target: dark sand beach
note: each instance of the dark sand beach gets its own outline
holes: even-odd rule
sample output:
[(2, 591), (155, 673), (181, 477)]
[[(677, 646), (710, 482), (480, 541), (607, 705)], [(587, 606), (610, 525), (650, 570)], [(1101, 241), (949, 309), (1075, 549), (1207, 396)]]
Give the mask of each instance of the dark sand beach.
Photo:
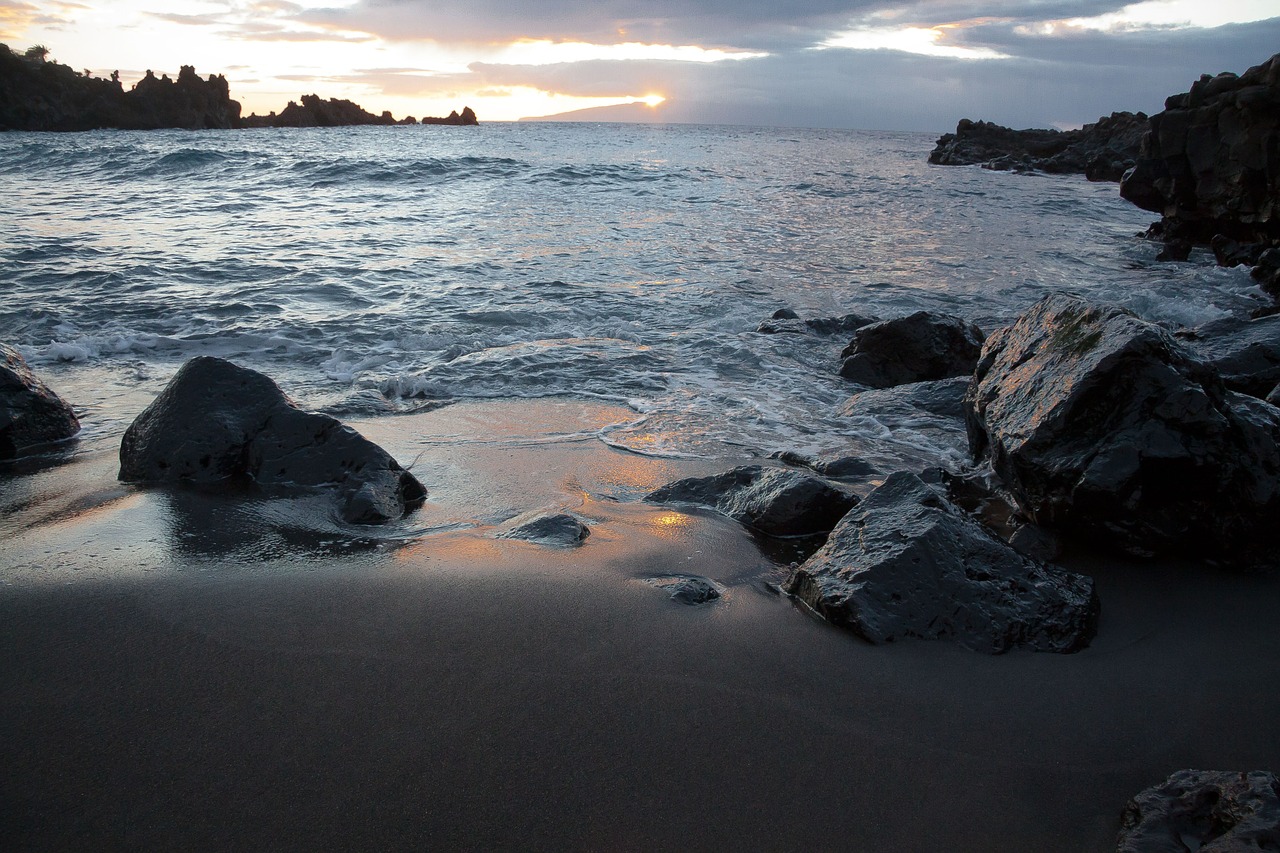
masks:
[[(1104, 609), (1098, 638), (1083, 653), (986, 656), (943, 643), (908, 642), (876, 648), (825, 624), (768, 587), (781, 568), (733, 521), (638, 502), (648, 489), (714, 464), (623, 454), (588, 436), (623, 413), (607, 406), (552, 401), (461, 406), (353, 424), (407, 463), (432, 491), (427, 505), (401, 527), (365, 536), (330, 521), (318, 502), (122, 486), (114, 481), (116, 435), (89, 436), (74, 458), (6, 477), (0, 531), (0, 656), (0, 832), (9, 850), (763, 849), (1084, 851), (1112, 848), (1125, 800), (1180, 768), (1247, 769), (1280, 765), (1275, 678), (1280, 668), (1280, 584), (1273, 578), (1227, 575), (1196, 565), (1140, 564), (1075, 553), (1064, 565), (1095, 576)], [(569, 507), (592, 526), (587, 543), (572, 551), (492, 538), (497, 522), (535, 506)], [(728, 589), (717, 603), (680, 606), (642, 579), (675, 571), (707, 575)]]

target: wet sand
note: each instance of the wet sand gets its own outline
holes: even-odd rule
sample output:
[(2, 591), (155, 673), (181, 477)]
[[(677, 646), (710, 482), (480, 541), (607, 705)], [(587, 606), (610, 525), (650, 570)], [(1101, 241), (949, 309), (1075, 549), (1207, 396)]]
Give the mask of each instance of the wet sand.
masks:
[[(329, 522), (323, 502), (124, 487), (114, 482), (114, 438), (100, 435), (69, 463), (5, 474), (0, 518), (0, 835), (11, 850), (782, 849), (1083, 851), (1112, 849), (1124, 801), (1177, 769), (1276, 769), (1279, 765), (1280, 581), (1233, 576), (1194, 566), (1136, 564), (1077, 554), (1067, 566), (1095, 576), (1104, 608), (1100, 634), (1089, 650), (1069, 656), (1017, 653), (991, 658), (942, 643), (908, 642), (876, 648), (819, 621), (766, 586), (780, 567), (731, 521), (640, 504), (638, 496), (674, 477), (723, 469), (735, 463), (653, 459), (615, 451), (588, 436), (620, 413), (603, 406), (553, 402), (464, 406), (355, 424), (415, 470), (432, 492), (427, 506), (403, 527), (369, 535)], [(538, 505), (572, 508), (593, 528), (585, 546), (571, 551), (491, 538), (496, 523)], [(673, 602), (642, 578), (670, 572), (703, 573), (728, 587), (721, 601), (693, 609)]]

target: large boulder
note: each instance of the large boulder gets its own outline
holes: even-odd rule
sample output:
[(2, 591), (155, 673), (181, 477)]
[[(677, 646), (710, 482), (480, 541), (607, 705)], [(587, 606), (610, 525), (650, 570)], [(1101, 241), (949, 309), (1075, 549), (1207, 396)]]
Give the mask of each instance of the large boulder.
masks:
[(1280, 315), (1271, 315), (1248, 321), (1228, 318), (1203, 325), (1179, 337), (1185, 338), (1195, 354), (1210, 363), (1220, 374), (1228, 389), (1263, 399), (1280, 381)]
[(993, 170), (1042, 171), (1058, 174), (1070, 173), (1083, 174), (1091, 181), (1118, 181), (1137, 158), (1142, 138), (1147, 129), (1147, 116), (1142, 113), (1115, 112), (1077, 130), (1062, 131), (1047, 129), (1015, 130), (988, 122), (961, 119), (955, 133), (942, 135), (929, 157), (929, 163), (940, 165), (979, 165)]
[(976, 459), (988, 454), (994, 471), (1025, 514), (1035, 522), (1112, 543), (1135, 555), (1164, 551), (1200, 555), (1244, 567), (1274, 563), (1272, 524), (1280, 510), (1280, 410), (1259, 400), (1226, 390), (1216, 371), (1163, 329), (1116, 307), (1096, 307), (1068, 295), (1053, 294), (1038, 302), (1009, 327), (988, 338), (966, 400), (970, 450)]
[(1185, 853), (1191, 849), (1203, 853), (1229, 853), (1236, 851), (1280, 850), (1280, 782), (1273, 773), (1262, 771), (1245, 772), (1182, 770), (1173, 774), (1161, 784), (1145, 790), (1133, 798), (1124, 808), (1116, 853)]
[(1206, 245), (1217, 235), (1245, 242), (1270, 242), (1280, 236), (1280, 54), (1238, 76), (1230, 73), (1201, 77), (1188, 92), (1168, 97), (1163, 112), (1153, 115), (1135, 167), (1122, 181), (1120, 195), (1141, 207), (1164, 216), (1162, 235)]
[(984, 334), (978, 327), (958, 317), (920, 310), (908, 316), (869, 324), (857, 330), (851, 342), (842, 353), (841, 377), (874, 388), (884, 388), (909, 383), (941, 379), (971, 374), (984, 342)]
[(81, 428), (72, 408), (36, 377), (20, 354), (9, 346), (0, 343), (0, 459), (11, 459), (44, 449), (48, 445), (74, 436)]
[(790, 574), (783, 588), (828, 620), (876, 644), (904, 638), (947, 639), (974, 650), (997, 654), (1016, 648), (1054, 652), (1072, 652), (1085, 647), (1095, 633), (1099, 607), (1091, 579), (1046, 566), (1015, 552), (914, 474), (899, 472), (892, 474), (837, 525), (822, 548)]
[(243, 479), (265, 487), (296, 487), (333, 490), (338, 497), (341, 517), (352, 523), (380, 523), (403, 516), (423, 503), (427, 490), (381, 448), (331, 416), (299, 410), (267, 376), (215, 357), (198, 357), (186, 362), (165, 388), (125, 431), (120, 450), (120, 479), (127, 482), (208, 484)]
[(645, 501), (661, 504), (687, 504), (713, 509), (769, 536), (803, 536), (829, 531), (857, 502), (857, 497), (834, 486), (825, 480), (791, 469), (756, 466), (743, 466), (719, 475), (675, 481), (647, 495)]

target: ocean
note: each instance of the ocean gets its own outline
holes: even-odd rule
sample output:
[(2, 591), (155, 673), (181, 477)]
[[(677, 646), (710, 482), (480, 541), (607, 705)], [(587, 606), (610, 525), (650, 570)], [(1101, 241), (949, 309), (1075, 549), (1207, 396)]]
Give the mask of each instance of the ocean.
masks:
[(1155, 246), (1137, 237), (1152, 217), (1119, 198), (1116, 184), (928, 165), (929, 134), (671, 125), (493, 123), (474, 128), (414, 127), (0, 135), (0, 276), (7, 297), (0, 307), (0, 340), (16, 347), (51, 385), (85, 412), (85, 437), (114, 438), (185, 359), (207, 353), (270, 374), (300, 405), (346, 417), (386, 417), (458, 401), (566, 397), (618, 404), (633, 416), (600, 428), (597, 438), (616, 448), (657, 456), (752, 457), (788, 450), (805, 454), (878, 453), (896, 442), (946, 461), (964, 451), (912, 428), (910, 419), (849, 419), (838, 410), (854, 388), (836, 374), (847, 337), (757, 333), (759, 322), (784, 306), (807, 318), (857, 313), (891, 318), (925, 308), (960, 315), (991, 332), (1052, 288), (1119, 303), (1150, 319), (1184, 326), (1247, 310), (1262, 300), (1244, 270), (1154, 262)]

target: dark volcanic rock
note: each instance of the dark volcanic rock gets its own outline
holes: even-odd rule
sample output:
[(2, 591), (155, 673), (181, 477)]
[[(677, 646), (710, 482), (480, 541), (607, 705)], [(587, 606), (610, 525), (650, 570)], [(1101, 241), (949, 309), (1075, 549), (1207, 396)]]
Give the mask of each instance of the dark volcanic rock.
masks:
[(971, 649), (996, 654), (1015, 648), (1068, 653), (1084, 648), (1095, 633), (1099, 607), (1090, 578), (1044, 566), (1014, 551), (913, 474), (897, 471), (837, 525), (822, 548), (790, 575), (783, 588), (828, 620), (876, 644), (904, 638), (949, 639)]
[(1280, 54), (1238, 76), (1230, 73), (1201, 77), (1188, 92), (1167, 98), (1164, 111), (1152, 116), (1136, 166), (1121, 183), (1121, 196), (1143, 208), (1163, 215), (1163, 235), (1205, 245), (1218, 234), (1244, 243), (1273, 242), (1280, 238)]
[(1135, 164), (1143, 134), (1147, 131), (1147, 116), (1142, 113), (1116, 112), (1078, 130), (1066, 131), (1034, 129), (1016, 130), (983, 121), (960, 120), (955, 133), (942, 135), (929, 157), (929, 163), (941, 165), (979, 165), (994, 170), (1041, 171), (1058, 174), (1070, 173), (1083, 174), (1091, 181), (1119, 181), (1126, 170)]
[(80, 425), (71, 407), (37, 378), (17, 351), (6, 345), (0, 343), (0, 459), (12, 459), (42, 449), (48, 444), (64, 440), (73, 436), (79, 431)]
[[(415, 119), (407, 118), (397, 122), (388, 110), (379, 115), (374, 115), (352, 101), (343, 99), (322, 99), (316, 94), (300, 96), (300, 103), (292, 101), (278, 114), (273, 112), (265, 116), (254, 114), (244, 117), (239, 125), (248, 128), (277, 127), (326, 127), (413, 124), (420, 123)], [(448, 118), (424, 117), (420, 124), (453, 125), (478, 125), (474, 112), (465, 107), (461, 116), (455, 110)]]
[(800, 536), (829, 531), (857, 501), (856, 497), (839, 489), (822, 479), (789, 469), (745, 466), (711, 477), (685, 479), (670, 483), (646, 496), (645, 501), (662, 504), (689, 504), (710, 508), (768, 535), (775, 536)]
[(575, 547), (581, 545), (590, 534), (588, 526), (575, 516), (569, 513), (535, 510), (518, 516), (508, 521), (503, 530), (496, 535), (500, 538), (515, 539), (535, 542), (540, 544), (564, 547)]
[(248, 480), (266, 487), (295, 487), (331, 489), (339, 496), (341, 514), (349, 523), (376, 524), (405, 515), (423, 503), (427, 490), (385, 451), (330, 416), (298, 410), (267, 376), (214, 357), (198, 357), (187, 362), (158, 396), (125, 431), (120, 450), (120, 479), (128, 482), (209, 484), (230, 480)]
[(757, 332), (765, 334), (777, 334), (781, 333), (826, 335), (851, 333), (866, 325), (877, 322), (877, 318), (853, 313), (835, 317), (801, 319), (791, 309), (780, 309), (758, 326)]
[(46, 60), (43, 55), (21, 56), (0, 44), (0, 130), (49, 131), (80, 131), (104, 128), (140, 130), (165, 128), (202, 129), (237, 127), (241, 105), (229, 97), (228, 82), (220, 75), (200, 79), (191, 66), (183, 66), (175, 82), (166, 75), (158, 78), (150, 71), (127, 93), (117, 79), (104, 79), (83, 75), (64, 65)]
[(1270, 249), (1263, 252), (1259, 257), (1257, 266), (1252, 270), (1251, 275), (1258, 282), (1261, 289), (1280, 300), (1280, 249)]
[(966, 400), (970, 447), (975, 458), (989, 453), (993, 469), (1025, 515), (1038, 524), (1110, 541), (1134, 555), (1173, 550), (1247, 567), (1275, 563), (1272, 525), (1280, 508), (1280, 412), (1266, 403), (1226, 390), (1216, 372), (1164, 330), (1117, 307), (1096, 307), (1060, 293), (1045, 298), (987, 341)]
[(961, 318), (925, 311), (920, 311), (906, 317), (882, 321), (857, 329), (852, 341), (841, 354), (843, 361), (840, 373), (846, 379), (874, 388), (884, 388), (904, 384), (966, 375), (972, 373), (984, 340), (984, 332)]
[(645, 579), (645, 582), (667, 592), (672, 600), (691, 606), (695, 606), (719, 599), (722, 594), (719, 586), (707, 578), (696, 576), (673, 575)]
[(1230, 318), (1206, 324), (1191, 331), (1187, 341), (1190, 348), (1202, 359), (1210, 363), (1219, 373), (1228, 389), (1263, 399), (1280, 381), (1280, 315), (1272, 315), (1248, 321)]
[(1280, 850), (1280, 780), (1272, 773), (1263, 771), (1243, 772), (1184, 770), (1172, 774), (1164, 783), (1145, 790), (1133, 798), (1123, 810), (1116, 853), (1185, 853), (1191, 849), (1203, 853), (1230, 853), (1236, 851)]

